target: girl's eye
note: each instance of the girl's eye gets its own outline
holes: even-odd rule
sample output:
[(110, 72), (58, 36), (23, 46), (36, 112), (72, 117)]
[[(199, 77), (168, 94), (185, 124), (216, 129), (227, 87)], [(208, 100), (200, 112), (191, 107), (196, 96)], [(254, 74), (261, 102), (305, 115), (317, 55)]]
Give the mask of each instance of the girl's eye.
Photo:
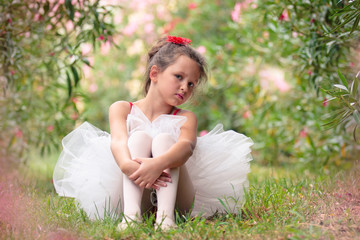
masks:
[(190, 87), (194, 87), (196, 85), (192, 82), (189, 82), (188, 85)]
[(175, 77), (180, 80), (182, 79), (182, 76), (177, 74), (176, 73)]

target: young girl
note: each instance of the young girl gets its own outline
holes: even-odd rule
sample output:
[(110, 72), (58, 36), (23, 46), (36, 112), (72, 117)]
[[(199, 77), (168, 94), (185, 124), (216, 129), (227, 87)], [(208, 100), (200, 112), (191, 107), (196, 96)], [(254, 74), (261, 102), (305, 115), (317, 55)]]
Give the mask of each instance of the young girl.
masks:
[(109, 108), (110, 135), (85, 122), (63, 139), (63, 151), (54, 170), (54, 183), (57, 193), (62, 196), (74, 197), (91, 219), (103, 218), (108, 212), (123, 213), (124, 217), (118, 228), (123, 229), (133, 222), (141, 220), (141, 214), (157, 204), (156, 224), (164, 229), (176, 226), (174, 213), (175, 205), (180, 212), (195, 215), (210, 216), (216, 213), (227, 212), (236, 213), (241, 210), (244, 190), (247, 186), (247, 173), (249, 172), (250, 148), (253, 143), (250, 138), (233, 131), (223, 131), (221, 125), (216, 126), (212, 131), (203, 137), (197, 138), (197, 120), (194, 113), (178, 108), (192, 96), (194, 90), (206, 76), (206, 64), (204, 58), (190, 46), (190, 40), (183, 38), (169, 36), (160, 40), (149, 52), (145, 86), (146, 97), (133, 103), (122, 101), (115, 102)]

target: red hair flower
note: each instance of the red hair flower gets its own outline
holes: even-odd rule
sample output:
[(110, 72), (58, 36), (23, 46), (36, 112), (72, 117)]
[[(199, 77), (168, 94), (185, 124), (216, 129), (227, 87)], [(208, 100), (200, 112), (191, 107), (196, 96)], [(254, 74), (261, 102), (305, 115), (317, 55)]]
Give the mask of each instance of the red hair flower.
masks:
[(167, 42), (169, 42), (181, 45), (187, 45), (191, 43), (191, 40), (186, 38), (179, 37), (173, 36), (168, 36), (167, 38)]

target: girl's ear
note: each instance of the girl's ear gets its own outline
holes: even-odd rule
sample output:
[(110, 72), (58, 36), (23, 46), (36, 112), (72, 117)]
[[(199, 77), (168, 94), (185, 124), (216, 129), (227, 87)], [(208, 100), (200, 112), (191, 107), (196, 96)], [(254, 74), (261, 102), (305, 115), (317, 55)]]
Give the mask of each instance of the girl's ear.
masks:
[(160, 70), (156, 65), (153, 65), (150, 70), (150, 74), (149, 74), (151, 81), (152, 81), (156, 82), (157, 80), (158, 72), (159, 74)]

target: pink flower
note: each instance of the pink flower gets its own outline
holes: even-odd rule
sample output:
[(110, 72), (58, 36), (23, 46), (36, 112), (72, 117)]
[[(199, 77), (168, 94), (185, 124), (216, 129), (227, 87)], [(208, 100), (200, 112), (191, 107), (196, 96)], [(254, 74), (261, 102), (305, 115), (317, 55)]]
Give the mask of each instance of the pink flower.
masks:
[(328, 99), (326, 98), (324, 98), (322, 103), (323, 107), (326, 107), (328, 104)]
[(308, 75), (311, 75), (312, 73), (312, 71), (310, 70), (308, 70)]
[(74, 97), (72, 98), (72, 102), (76, 104), (77, 103), (79, 102), (78, 98)]
[(244, 119), (248, 119), (251, 115), (251, 112), (248, 110), (244, 112), (242, 116)]
[(306, 129), (302, 129), (299, 134), (301, 138), (305, 138), (307, 136), (307, 132)]
[(196, 49), (200, 54), (204, 55), (206, 52), (206, 47), (204, 46), (200, 46)]
[(12, 24), (10, 23), (12, 23), (12, 19), (10, 18), (8, 19), (8, 23)]
[(155, 27), (153, 23), (147, 23), (144, 27), (145, 33), (148, 33), (146, 34), (151, 33), (153, 32)]
[(49, 125), (47, 128), (48, 133), (49, 132), (52, 132), (54, 130), (54, 126), (53, 125)]
[(279, 20), (282, 21), (288, 21), (289, 19), (289, 14), (287, 9), (284, 9), (280, 16), (279, 15)]
[(14, 70), (10, 70), (10, 74), (13, 75), (15, 75), (15, 71)]
[(100, 40), (104, 40), (105, 38), (103, 34), (101, 34), (98, 39)]
[(314, 21), (316, 20), (312, 18), (310, 21), (312, 23), (316, 22)]
[(234, 9), (231, 14), (232, 20), (235, 22), (239, 22), (240, 18), (241, 7), (241, 3), (237, 2), (234, 7)]
[(199, 136), (201, 137), (206, 135), (207, 133), (208, 135), (208, 131), (206, 130), (202, 130), (201, 132), (200, 130)]
[(88, 43), (85, 43), (81, 45), (81, 47), (82, 55), (86, 55), (90, 53), (92, 50), (92, 44)]
[(100, 49), (100, 51), (102, 55), (107, 55), (109, 52), (111, 48), (111, 42), (109, 41), (105, 41), (107, 42), (102, 43)]
[(188, 4), (188, 9), (191, 10), (197, 8), (197, 4), (193, 2)]
[(123, 30), (123, 34), (127, 36), (130, 36), (134, 34), (138, 28), (138, 27), (137, 23), (131, 23), (127, 25)]
[(22, 138), (23, 136), (23, 132), (18, 128), (16, 128), (15, 132), (15, 136), (18, 138)]
[(79, 116), (78, 113), (74, 112), (73, 114), (72, 112), (71, 119), (75, 121), (76, 120), (77, 120)]
[(88, 89), (89, 92), (92, 93), (96, 92), (98, 88), (98, 87), (96, 83), (91, 83)]
[(355, 66), (356, 65), (352, 62), (350, 62), (349, 64), (349, 68), (350, 66), (351, 68)]

